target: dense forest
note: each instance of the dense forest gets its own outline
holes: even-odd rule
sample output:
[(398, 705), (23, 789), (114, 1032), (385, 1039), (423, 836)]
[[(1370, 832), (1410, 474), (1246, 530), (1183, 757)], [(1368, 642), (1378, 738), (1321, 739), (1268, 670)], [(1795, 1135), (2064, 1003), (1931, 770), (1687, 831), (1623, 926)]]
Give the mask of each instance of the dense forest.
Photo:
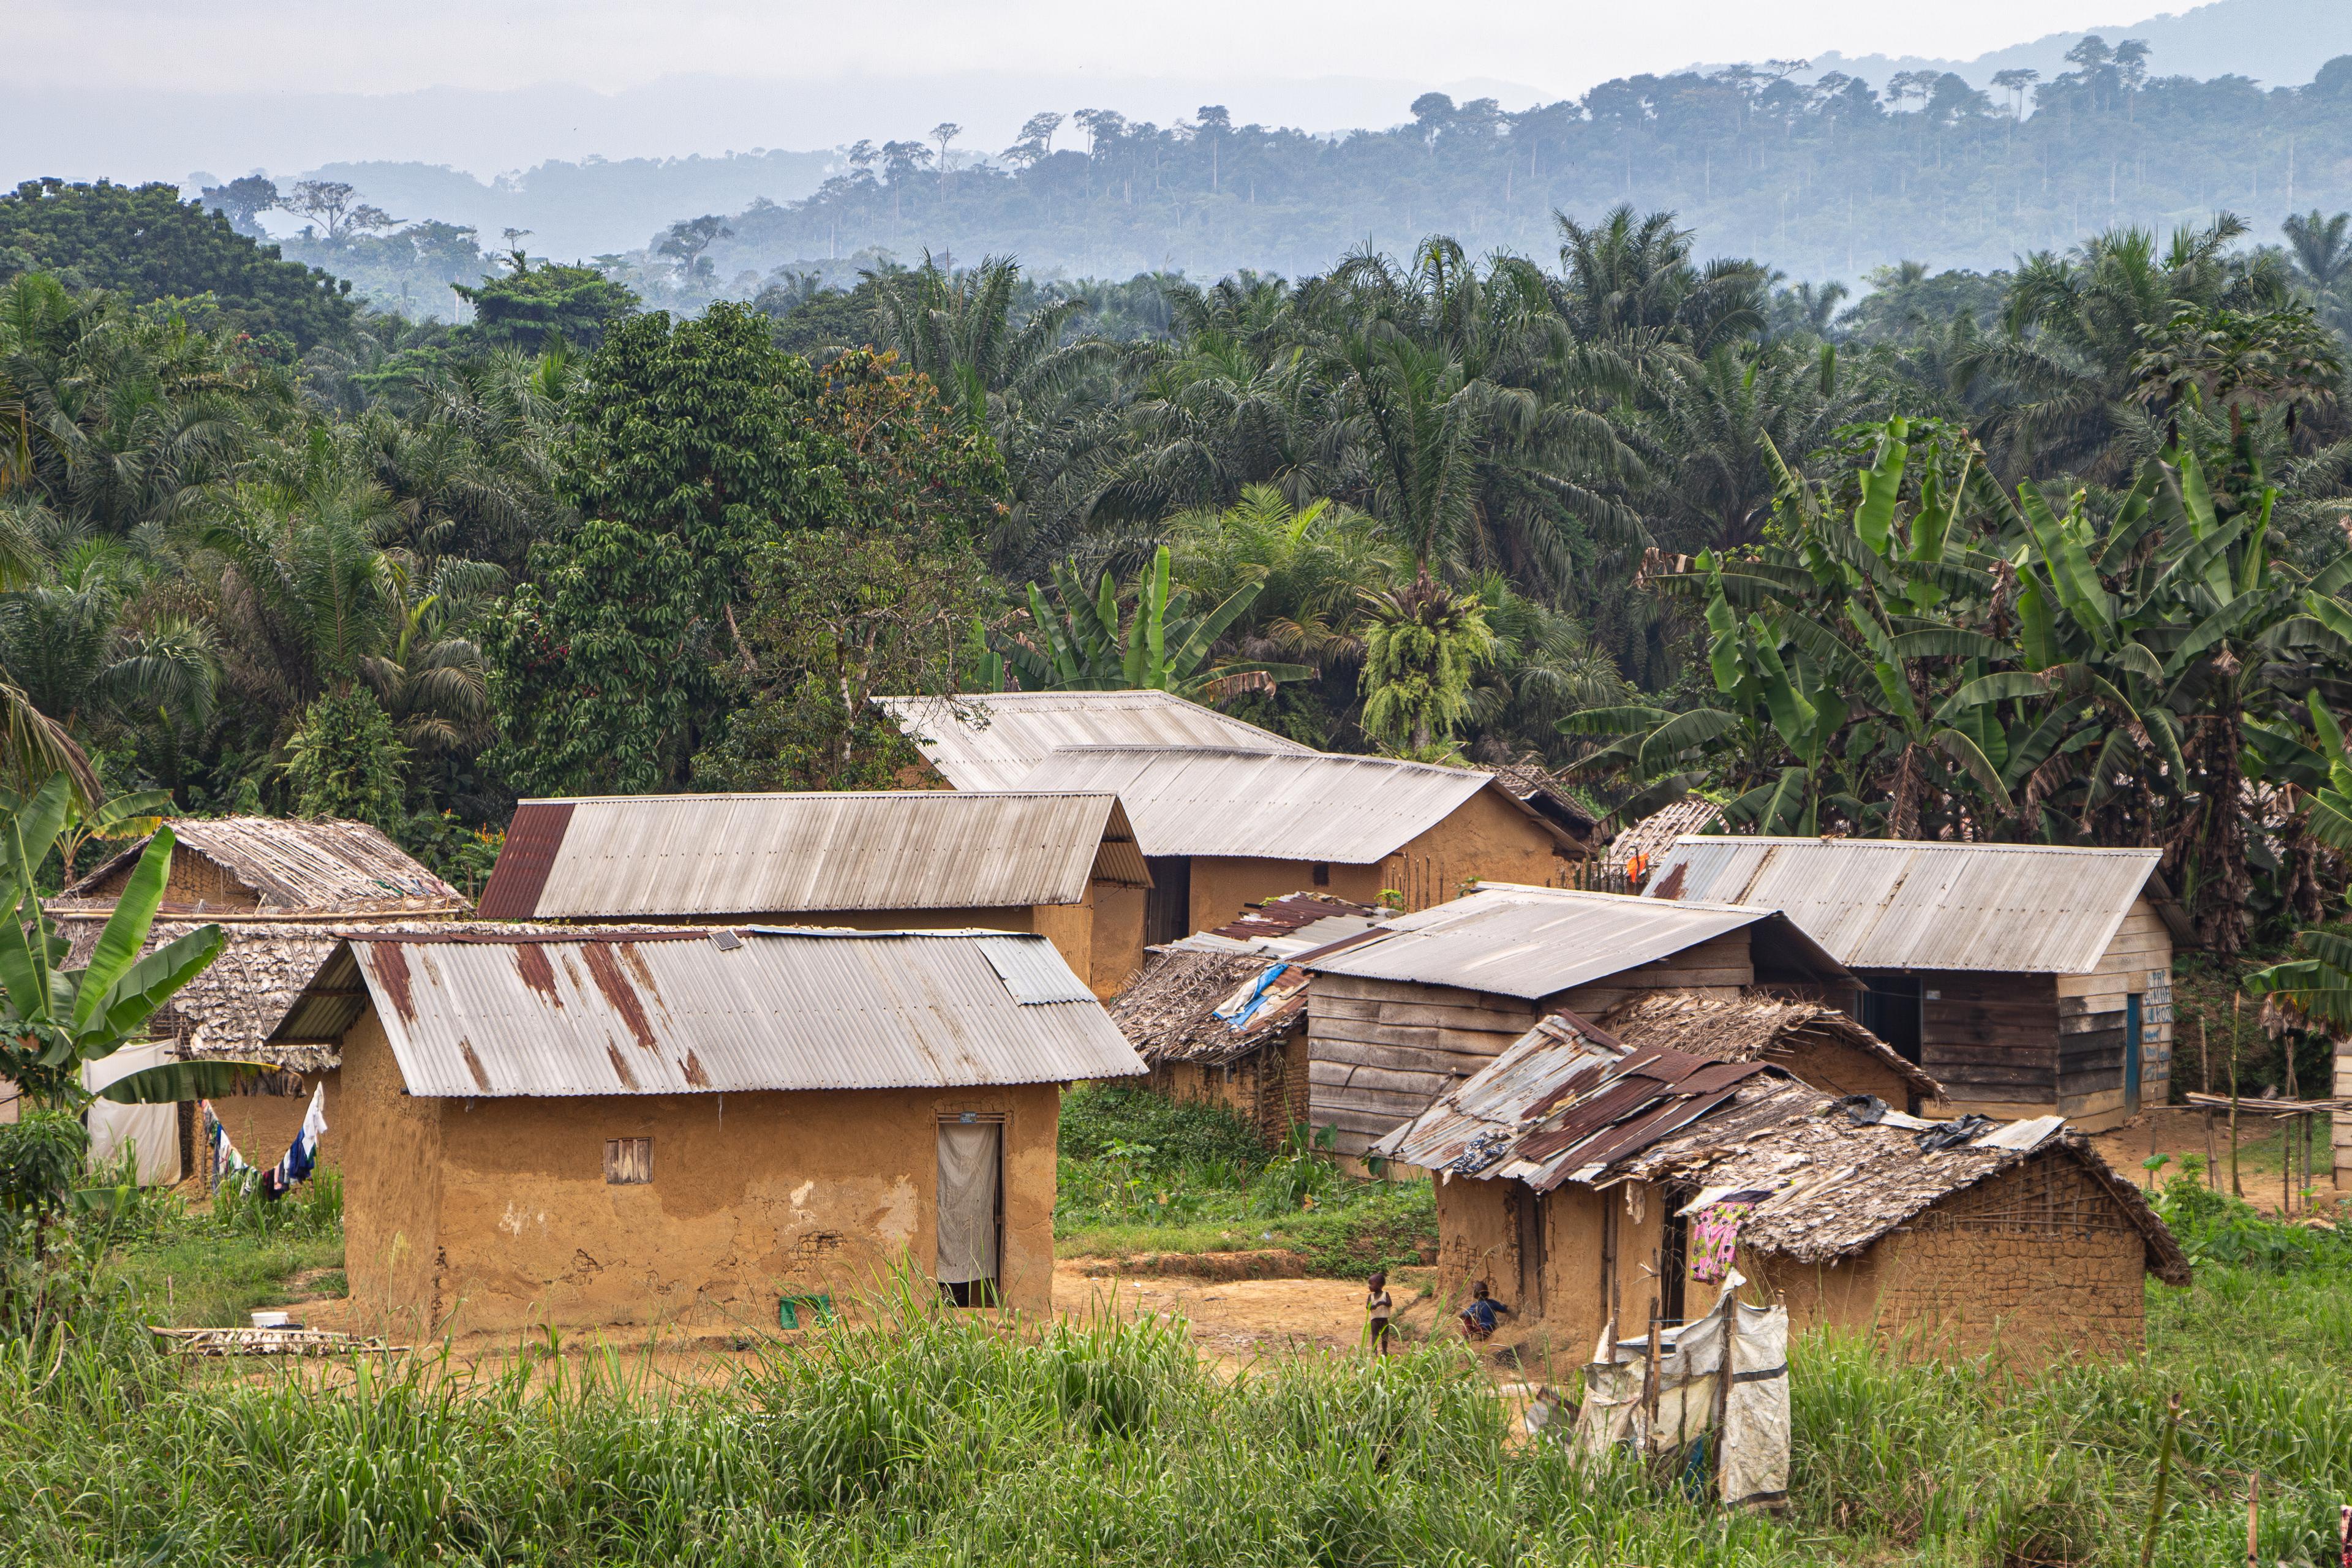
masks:
[[(1007, 148), (976, 147), (958, 125), (910, 122), (902, 137), (838, 149), (817, 188), (803, 154), (713, 162), (709, 170), (625, 164), (540, 171), (515, 191), (517, 214), (539, 210), (546, 192), (613, 189), (643, 211), (666, 189), (673, 205), (638, 248), (596, 258), (599, 267), (656, 305), (692, 309), (809, 273), (837, 284), (878, 263), (1017, 253), (1037, 275), (1097, 279), (1162, 270), (1206, 279), (1245, 268), (1303, 277), (1357, 247), (1406, 254), (1422, 235), (1448, 233), (1472, 253), (1549, 251), (1555, 210), (1590, 216), (1622, 203), (1670, 210), (1718, 246), (1797, 277), (1859, 284), (1876, 268), (1913, 258), (1981, 271), (2118, 225), (2171, 229), (2232, 210), (2267, 231), (2294, 211), (2352, 207), (2352, 57), (2328, 62), (2307, 87), (2264, 89), (2245, 78), (2162, 75), (2145, 44), (2088, 37), (2057, 74), (2003, 70), (1979, 88), (1955, 73), (1900, 72), (1883, 88), (1792, 60), (1606, 82), (1575, 100), (1507, 112), (1493, 100), (1423, 96), (1407, 124), (1336, 135), (1241, 123), (1213, 104), (1172, 126), (1132, 121), (1103, 109), (1039, 112)], [(471, 280), (476, 243), (501, 254), (515, 242), (467, 226), (482, 194), (455, 175), (434, 185), (414, 170), (326, 170), (279, 197), (300, 224), (286, 254), (352, 279), (377, 305), (449, 316), (448, 282)], [(766, 163), (777, 166), (778, 187), (742, 205), (701, 205)], [(257, 236), (239, 187), (268, 184), (247, 178), (209, 197)], [(341, 208), (294, 194), (321, 187), (357, 191)], [(534, 247), (581, 260), (544, 237)]]
[[(848, 289), (801, 275), (688, 316), (660, 310), (601, 269), (538, 261), (520, 246), (463, 292), (472, 320), (457, 327), (382, 311), (168, 188), (45, 183), (0, 197), (0, 661), (16, 767), (85, 758), (91, 790), (164, 787), (187, 807), (364, 816), (462, 878), (478, 876), (518, 795), (887, 784), (912, 755), (865, 700), (885, 690), (1149, 685), (1181, 691), (1319, 745), (1442, 760), (1539, 762), (1621, 817), (1695, 789), (1768, 827), (2161, 844), (2217, 945), (2319, 909), (2325, 837), (2292, 807), (2352, 790), (2332, 718), (2352, 637), (2352, 431), (2342, 403), (2352, 217), (2311, 212), (2263, 237), (2229, 214), (2188, 227), (2105, 229), (1993, 273), (1888, 267), (1859, 301), (1739, 257), (1705, 257), (1686, 224), (1629, 205), (1554, 223), (1548, 257), (1476, 256), (1437, 236), (1401, 256), (1359, 247), (1314, 275), (1037, 285), (1013, 261), (870, 268)], [(295, 196), (362, 212), (348, 188)]]

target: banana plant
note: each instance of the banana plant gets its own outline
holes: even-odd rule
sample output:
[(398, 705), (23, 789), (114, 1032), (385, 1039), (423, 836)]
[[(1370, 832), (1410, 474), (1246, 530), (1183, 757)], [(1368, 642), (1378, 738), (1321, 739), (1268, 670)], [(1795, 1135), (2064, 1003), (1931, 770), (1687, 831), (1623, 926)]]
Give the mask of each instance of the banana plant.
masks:
[(1029, 636), (979, 628), (981, 684), (1002, 691), (1016, 681), (1023, 689), (1162, 689), (1193, 700), (1213, 701), (1244, 689), (1270, 689), (1276, 682), (1307, 679), (1313, 671), (1297, 664), (1257, 662), (1209, 663), (1216, 643), (1249, 608), (1264, 587), (1260, 581), (1243, 585), (1205, 616), (1191, 616), (1189, 591), (1171, 585), (1171, 552), (1162, 545), (1135, 584), (1133, 614), (1123, 616), (1118, 590), (1108, 571), (1089, 596), (1073, 562), (1055, 567), (1052, 574), (1058, 612), (1034, 583), (1028, 586)]
[[(167, 825), (156, 828), (100, 933), (85, 967), (60, 968), (68, 950), (35, 895), (37, 874), (66, 828), (73, 790), (67, 774), (54, 776), (10, 816), (0, 841), (0, 1072), (37, 1103), (75, 1109), (92, 1098), (82, 1085), (82, 1068), (143, 1037), (149, 1019), (218, 956), (225, 940), (218, 925), (206, 924), (142, 957), (168, 876), (174, 837)], [(121, 1103), (158, 1103), (223, 1091), (245, 1076), (268, 1069), (257, 1063), (174, 1063), (133, 1073), (110, 1086), (103, 1097)]]

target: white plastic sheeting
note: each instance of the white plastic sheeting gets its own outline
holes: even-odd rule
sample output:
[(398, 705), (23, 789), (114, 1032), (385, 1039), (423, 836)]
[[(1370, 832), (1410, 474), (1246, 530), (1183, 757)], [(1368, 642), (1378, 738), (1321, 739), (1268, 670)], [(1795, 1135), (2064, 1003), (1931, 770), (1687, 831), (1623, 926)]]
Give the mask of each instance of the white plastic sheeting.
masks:
[(940, 1122), (938, 1136), (939, 1177), (937, 1279), (943, 1284), (997, 1279), (999, 1268), (997, 1222), (1003, 1126), (999, 1121)]
[[(175, 1185), (183, 1177), (177, 1105), (124, 1105), (99, 1100), (89, 1107), (85, 1119), (90, 1136), (89, 1160), (93, 1166), (115, 1160), (126, 1145), (136, 1147), (136, 1179), (141, 1186)], [(83, 1065), (84, 1086), (94, 1093), (131, 1073), (173, 1059), (168, 1053), (173, 1042), (164, 1040), (124, 1046), (108, 1057)]]
[[(1697, 1321), (1660, 1331), (1654, 1426), (1645, 1396), (1649, 1351), (1648, 1336), (1601, 1343), (1586, 1372), (1586, 1395), (1575, 1433), (1580, 1451), (1597, 1457), (1622, 1445), (1654, 1454), (1674, 1451), (1713, 1431), (1722, 1413), (1722, 1441), (1710, 1440), (1708, 1457), (1721, 1500), (1732, 1506), (1771, 1506), (1785, 1501), (1790, 1454), (1790, 1416), (1787, 1370), (1788, 1318), (1785, 1307), (1752, 1308), (1735, 1300), (1745, 1279), (1737, 1271), (1728, 1276), (1713, 1310)], [(1727, 1400), (1722, 1379), (1727, 1351), (1731, 1381)]]

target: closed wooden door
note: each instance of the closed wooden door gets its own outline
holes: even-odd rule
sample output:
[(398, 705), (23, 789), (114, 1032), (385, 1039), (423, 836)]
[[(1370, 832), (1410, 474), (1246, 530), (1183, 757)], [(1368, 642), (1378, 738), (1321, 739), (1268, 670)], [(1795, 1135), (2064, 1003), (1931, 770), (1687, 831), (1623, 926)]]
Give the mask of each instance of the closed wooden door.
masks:
[(2126, 996), (2124, 1067), (2125, 1108), (2126, 1114), (2137, 1114), (2141, 1108), (2143, 1023), (2142, 994), (2131, 994)]

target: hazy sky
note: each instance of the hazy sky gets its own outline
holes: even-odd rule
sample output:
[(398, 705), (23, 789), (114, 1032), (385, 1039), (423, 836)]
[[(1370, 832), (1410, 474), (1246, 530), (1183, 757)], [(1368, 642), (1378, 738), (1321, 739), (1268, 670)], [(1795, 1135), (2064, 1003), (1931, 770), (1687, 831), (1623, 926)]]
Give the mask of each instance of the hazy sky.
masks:
[(1083, 0), (796, 0), (760, 5), (748, 0), (5, 0), (8, 47), (0, 50), (0, 81), (45, 86), (111, 82), (307, 92), (394, 91), (439, 85), (489, 89), (564, 80), (612, 91), (678, 72), (784, 79), (998, 70), (1034, 74), (1363, 76), (1430, 81), (1488, 78), (1567, 95), (1614, 76), (1708, 60), (1801, 56), (1832, 49), (1964, 58), (2062, 29), (2129, 22), (2165, 6), (2164, 0), (1982, 0), (1940, 7), (1870, 0), (1484, 0), (1461, 7), (1388, 0), (1196, 0), (1169, 7)]

